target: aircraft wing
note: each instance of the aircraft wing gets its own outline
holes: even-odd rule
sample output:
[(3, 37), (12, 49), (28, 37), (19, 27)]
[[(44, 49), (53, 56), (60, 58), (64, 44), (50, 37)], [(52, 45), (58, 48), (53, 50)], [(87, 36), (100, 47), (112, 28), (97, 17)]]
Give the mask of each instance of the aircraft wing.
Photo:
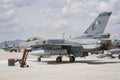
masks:
[(56, 49), (61, 48), (66, 46), (67, 47), (83, 47), (81, 45), (75, 44), (48, 44), (44, 45), (31, 45), (32, 48), (40, 48), (44, 49), (45, 48), (50, 49), (48, 48), (52, 49)]
[(82, 52), (83, 51), (90, 51), (99, 49), (101, 46), (100, 44), (92, 44), (84, 45), (86, 44), (81, 45), (83, 44), (79, 44), (75, 43), (77, 44), (73, 43), (64, 43), (60, 44), (53, 44), (39, 45), (33, 45), (30, 47), (35, 48), (49, 49), (60, 49), (64, 48), (64, 49), (68, 47), (73, 48), (80, 48)]

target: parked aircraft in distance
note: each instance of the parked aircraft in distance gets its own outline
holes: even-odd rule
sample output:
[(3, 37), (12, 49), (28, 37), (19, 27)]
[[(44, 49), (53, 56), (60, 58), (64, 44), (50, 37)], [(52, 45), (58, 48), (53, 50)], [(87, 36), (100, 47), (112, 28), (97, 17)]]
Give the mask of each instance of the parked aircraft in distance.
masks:
[[(117, 39), (114, 39), (115, 40), (111, 39), (111, 44), (112, 46), (110, 47), (110, 49), (106, 50), (105, 51), (102, 51), (103, 54), (99, 55), (98, 58), (111, 57), (111, 58), (115, 58), (115, 56), (113, 56), (114, 54), (118, 54), (118, 56), (120, 60), (120, 40)], [(107, 51), (105, 52), (105, 51)], [(106, 53), (106, 52), (108, 52)]]
[[(38, 61), (41, 61), (41, 58), (48, 56), (56, 55), (60, 55), (56, 58), (56, 61), (57, 63), (62, 62), (62, 56), (64, 56), (65, 55), (69, 57), (70, 62), (74, 62), (75, 61), (75, 57), (83, 57), (88, 55), (88, 51), (89, 52), (96, 50), (100, 50), (102, 48), (107, 48), (109, 47), (108, 45), (108, 41), (106, 44), (101, 44), (101, 42), (98, 38), (107, 38), (110, 36), (105, 34), (103, 34), (105, 28), (110, 16), (112, 12), (104, 12), (98, 15), (98, 16), (95, 20), (84, 33), (84, 35), (82, 36), (77, 37), (70, 39), (54, 39), (40, 40), (35, 43), (35, 45), (32, 45), (33, 51), (29, 53), (29, 54), (33, 55), (38, 56)], [(105, 43), (105, 41), (101, 41), (103, 42)], [(37, 50), (34, 50), (35, 49)]]
[(112, 44), (115, 48), (116, 47), (120, 48), (120, 40), (116, 39), (115, 38), (112, 42)]

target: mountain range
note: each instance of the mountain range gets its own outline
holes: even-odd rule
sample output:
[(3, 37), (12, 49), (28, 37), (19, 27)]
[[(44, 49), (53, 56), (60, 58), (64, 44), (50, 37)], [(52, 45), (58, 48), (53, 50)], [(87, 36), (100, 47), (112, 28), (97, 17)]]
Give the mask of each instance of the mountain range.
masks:
[(8, 46), (18, 45), (23, 42), (24, 42), (24, 40), (16, 39), (18, 40), (14, 40), (4, 41), (0, 43), (0, 48), (4, 48), (5, 46), (5, 41)]

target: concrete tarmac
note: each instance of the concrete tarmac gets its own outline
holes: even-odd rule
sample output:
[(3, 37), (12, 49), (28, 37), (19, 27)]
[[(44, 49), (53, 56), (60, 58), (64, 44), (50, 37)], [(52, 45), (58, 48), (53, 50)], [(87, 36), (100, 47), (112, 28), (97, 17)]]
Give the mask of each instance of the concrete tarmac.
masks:
[(74, 63), (70, 63), (68, 58), (67, 57), (63, 57), (63, 62), (58, 64), (55, 61), (55, 57), (44, 59), (43, 58), (41, 62), (37, 62), (36, 60), (37, 58), (33, 56), (29, 55), (27, 60), (27, 64), (31, 67), (27, 68), (20, 68), (20, 64), (19, 63), (15, 63), (15, 66), (8, 66), (8, 59), (11, 58), (20, 58), (22, 57), (22, 53), (18, 53), (12, 52), (14, 53), (6, 52), (2, 51), (4, 50), (0, 50), (0, 80), (120, 80), (120, 60), (117, 58), (113, 59), (107, 58), (98, 59), (96, 56), (98, 55), (91, 55), (85, 58), (76, 58), (76, 61)]

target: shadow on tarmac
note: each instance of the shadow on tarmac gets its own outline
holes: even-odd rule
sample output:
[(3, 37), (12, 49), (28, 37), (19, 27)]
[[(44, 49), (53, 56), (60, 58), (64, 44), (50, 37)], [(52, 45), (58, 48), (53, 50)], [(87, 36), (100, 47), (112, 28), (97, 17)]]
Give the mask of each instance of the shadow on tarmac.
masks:
[(111, 64), (120, 63), (120, 62), (116, 61), (118, 62), (112, 61), (106, 61), (102, 62), (101, 60), (82, 60), (80, 61), (71, 62), (67, 61), (63, 61), (59, 63), (56, 63), (56, 61), (43, 61), (41, 62), (46, 62), (48, 64), (73, 64), (77, 63), (88, 64), (94, 65), (107, 64)]

